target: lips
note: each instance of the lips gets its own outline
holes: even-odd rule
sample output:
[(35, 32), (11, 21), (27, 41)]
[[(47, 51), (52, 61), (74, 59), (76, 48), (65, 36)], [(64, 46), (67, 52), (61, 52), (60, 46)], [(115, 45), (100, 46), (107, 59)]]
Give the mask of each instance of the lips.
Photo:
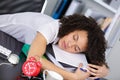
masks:
[(67, 47), (65, 41), (63, 41), (62, 45), (63, 49), (66, 49)]

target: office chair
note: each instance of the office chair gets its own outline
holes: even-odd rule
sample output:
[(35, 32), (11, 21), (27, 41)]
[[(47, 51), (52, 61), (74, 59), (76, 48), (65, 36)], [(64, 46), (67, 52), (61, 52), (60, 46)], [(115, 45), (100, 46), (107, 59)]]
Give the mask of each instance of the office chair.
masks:
[(47, 0), (0, 0), (0, 14), (8, 14), (22, 12), (39, 12), (44, 13), (45, 8), (47, 4)]

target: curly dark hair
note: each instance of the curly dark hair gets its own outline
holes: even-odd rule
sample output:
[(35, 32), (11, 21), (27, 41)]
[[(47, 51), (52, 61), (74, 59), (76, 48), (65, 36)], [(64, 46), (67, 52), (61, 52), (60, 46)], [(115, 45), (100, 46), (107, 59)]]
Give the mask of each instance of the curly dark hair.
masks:
[(74, 14), (73, 15), (65, 16), (59, 20), (60, 24), (60, 28), (59, 30), (58, 37), (62, 38), (64, 36), (74, 31), (79, 30), (83, 30), (87, 31), (88, 35), (88, 41), (87, 50), (84, 52), (82, 52), (86, 55), (88, 62), (93, 64), (100, 65), (106, 64), (105, 55), (106, 45), (106, 41), (104, 35), (104, 33), (93, 18), (89, 17), (85, 17), (84, 15)]

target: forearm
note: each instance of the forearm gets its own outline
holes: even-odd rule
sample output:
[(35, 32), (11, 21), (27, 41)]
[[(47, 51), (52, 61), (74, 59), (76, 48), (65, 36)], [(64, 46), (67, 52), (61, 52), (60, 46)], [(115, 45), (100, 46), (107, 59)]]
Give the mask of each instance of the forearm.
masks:
[(38, 61), (40, 58), (41, 57), (42, 57), (45, 52), (46, 46), (46, 42), (47, 44), (46, 39), (41, 35), (43, 34), (38, 33), (36, 37), (35, 38), (32, 43), (29, 51), (28, 54), (27, 58), (31, 57), (35, 57)]
[(39, 60), (41, 61), (43, 70), (47, 69), (50, 70), (54, 71), (60, 74), (64, 77), (64, 80), (77, 80), (74, 78), (78, 78), (74, 75), (74, 73), (66, 71), (63, 69), (59, 67), (58, 67), (46, 59), (42, 58)]

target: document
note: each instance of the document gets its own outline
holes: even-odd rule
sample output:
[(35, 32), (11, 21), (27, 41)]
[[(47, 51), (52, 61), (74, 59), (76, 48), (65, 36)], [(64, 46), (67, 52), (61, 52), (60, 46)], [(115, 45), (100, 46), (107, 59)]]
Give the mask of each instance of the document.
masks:
[(83, 64), (84, 69), (86, 67), (88, 63), (85, 55), (81, 53), (70, 53), (65, 51), (61, 49), (56, 45), (53, 45), (53, 48), (56, 60), (60, 62), (68, 64), (73, 66), (78, 67), (80, 63), (84, 63)]

